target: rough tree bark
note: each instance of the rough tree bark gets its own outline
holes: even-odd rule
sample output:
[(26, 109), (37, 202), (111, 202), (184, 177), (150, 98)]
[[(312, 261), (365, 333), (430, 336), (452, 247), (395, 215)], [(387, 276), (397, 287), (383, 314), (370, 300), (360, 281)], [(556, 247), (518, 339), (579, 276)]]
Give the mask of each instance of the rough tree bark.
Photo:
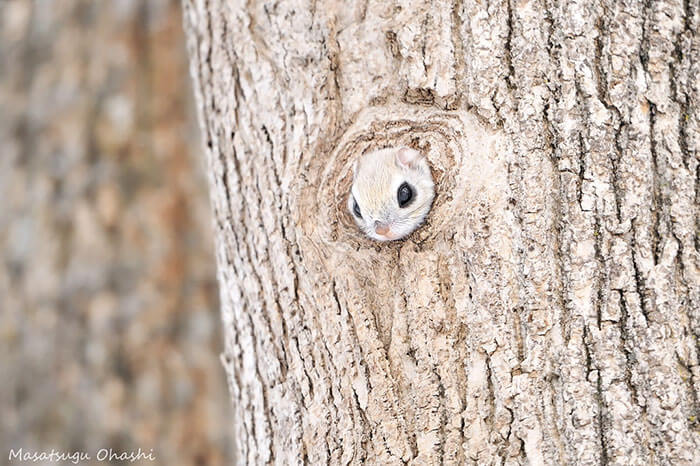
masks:
[[(251, 464), (351, 463), (396, 464), (691, 464), (700, 462), (699, 405), (700, 266), (698, 235), (700, 8), (698, 1), (410, 1), (348, 2), (299, 0), (243, 2), (185, 0), (185, 19), (201, 124), (207, 147), (226, 343), (224, 360), (235, 405), (239, 461)], [(345, 209), (353, 161), (365, 150), (393, 144), (410, 144), (428, 155), (437, 183), (437, 198), (426, 225), (405, 241), (382, 244), (363, 238)]]

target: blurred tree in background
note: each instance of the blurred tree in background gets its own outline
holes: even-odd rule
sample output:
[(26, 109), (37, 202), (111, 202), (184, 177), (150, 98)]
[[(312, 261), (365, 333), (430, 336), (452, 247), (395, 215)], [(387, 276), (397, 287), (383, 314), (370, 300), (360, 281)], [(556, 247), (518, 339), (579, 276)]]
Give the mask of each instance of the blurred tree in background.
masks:
[(151, 450), (159, 464), (223, 464), (231, 462), (229, 400), (219, 360), (219, 316), (208, 201), (190, 100), (191, 96), (179, 1), (135, 1), (101, 2), (64, 0), (60, 1), (12, 1), (0, 3), (0, 355), (0, 410), (0, 451), (5, 459), (9, 448), (79, 450), (93, 454), (100, 448)]

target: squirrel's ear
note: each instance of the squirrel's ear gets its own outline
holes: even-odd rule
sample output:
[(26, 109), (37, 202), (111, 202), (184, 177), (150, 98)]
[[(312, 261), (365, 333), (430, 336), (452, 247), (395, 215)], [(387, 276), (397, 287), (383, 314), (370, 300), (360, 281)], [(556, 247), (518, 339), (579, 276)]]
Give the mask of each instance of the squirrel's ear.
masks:
[(421, 158), (421, 154), (417, 151), (413, 149), (406, 147), (402, 147), (397, 150), (396, 156), (396, 162), (397, 166), (405, 168), (415, 168), (418, 162)]

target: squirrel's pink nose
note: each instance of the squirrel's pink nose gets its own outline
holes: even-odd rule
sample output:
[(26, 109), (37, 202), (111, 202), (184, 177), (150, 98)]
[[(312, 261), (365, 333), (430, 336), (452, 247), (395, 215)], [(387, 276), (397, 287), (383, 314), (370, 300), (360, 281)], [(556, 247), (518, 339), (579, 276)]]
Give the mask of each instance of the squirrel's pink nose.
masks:
[(389, 226), (387, 224), (376, 221), (374, 225), (375, 231), (377, 234), (382, 235), (386, 235), (390, 230)]

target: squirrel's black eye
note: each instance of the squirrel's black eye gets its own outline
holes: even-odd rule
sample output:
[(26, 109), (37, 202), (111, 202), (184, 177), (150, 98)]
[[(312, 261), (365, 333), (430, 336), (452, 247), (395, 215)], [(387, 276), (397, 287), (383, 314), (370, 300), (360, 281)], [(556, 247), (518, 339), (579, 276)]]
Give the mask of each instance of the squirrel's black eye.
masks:
[(405, 182), (401, 184), (397, 192), (397, 198), (399, 207), (403, 208), (408, 206), (412, 200), (414, 196), (413, 189), (408, 185), (409, 184)]
[(361, 212), (359, 206), (354, 198), (353, 199), (353, 211), (355, 215), (359, 218), (362, 218)]

